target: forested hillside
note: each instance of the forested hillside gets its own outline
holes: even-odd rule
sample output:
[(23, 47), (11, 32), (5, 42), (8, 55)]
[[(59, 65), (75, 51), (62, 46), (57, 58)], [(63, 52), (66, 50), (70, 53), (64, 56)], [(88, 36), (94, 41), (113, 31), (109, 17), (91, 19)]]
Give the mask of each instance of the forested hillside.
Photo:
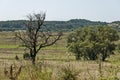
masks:
[[(93, 21), (82, 19), (72, 19), (68, 21), (45, 21), (44, 25), (44, 27), (45, 25), (44, 30), (46, 30), (46, 28), (51, 31), (56, 31), (60, 30), (65, 31), (71, 31), (79, 27), (93, 26), (102, 25), (106, 25), (109, 23), (105, 22)], [(25, 29), (25, 27), (24, 27), (26, 22), (28, 21), (26, 20), (16, 20), (12, 21), (0, 21), (0, 30), (3, 31), (12, 31), (20, 29)]]

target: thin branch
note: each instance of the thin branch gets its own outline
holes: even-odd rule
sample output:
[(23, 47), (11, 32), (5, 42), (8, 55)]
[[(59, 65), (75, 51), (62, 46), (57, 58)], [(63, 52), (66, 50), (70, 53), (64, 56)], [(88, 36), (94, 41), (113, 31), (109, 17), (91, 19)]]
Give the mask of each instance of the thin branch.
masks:
[(38, 50), (37, 48), (37, 53), (41, 48), (45, 47), (50, 46), (57, 42), (59, 39), (60, 41), (60, 39), (62, 35), (62, 33), (60, 33), (57, 35), (57, 39), (56, 37), (52, 42), (48, 42), (50, 38), (51, 35), (46, 38), (44, 43), (40, 44)]

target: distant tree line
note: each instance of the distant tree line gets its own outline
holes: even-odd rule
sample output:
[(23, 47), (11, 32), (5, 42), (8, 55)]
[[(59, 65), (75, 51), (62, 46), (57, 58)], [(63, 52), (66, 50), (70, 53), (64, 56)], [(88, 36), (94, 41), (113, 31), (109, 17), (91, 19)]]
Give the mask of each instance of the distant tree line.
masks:
[[(44, 30), (48, 29), (47, 30), (51, 31), (55, 31), (59, 30), (64, 31), (73, 31), (73, 30), (78, 28), (79, 27), (93, 26), (102, 25), (107, 25), (107, 23), (105, 22), (99, 22), (91, 21), (83, 19), (71, 19), (73, 20), (65, 21), (45, 21), (43, 25), (43, 26), (47, 26), (45, 27), (47, 28), (43, 27)], [(29, 21), (27, 20), (16, 20), (12, 21), (0, 21), (0, 31), (13, 31), (21, 29), (21, 30), (25, 29), (25, 25), (24, 24)]]

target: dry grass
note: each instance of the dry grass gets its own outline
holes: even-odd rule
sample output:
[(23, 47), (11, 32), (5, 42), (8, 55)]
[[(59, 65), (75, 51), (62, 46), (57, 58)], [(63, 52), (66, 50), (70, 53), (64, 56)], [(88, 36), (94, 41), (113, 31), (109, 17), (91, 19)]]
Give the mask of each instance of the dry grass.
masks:
[[(37, 58), (37, 64), (38, 62), (37, 68), (33, 67), (30, 63), (32, 62), (23, 60), (23, 53), (28, 51), (23, 48), (12, 46), (14, 45), (18, 46), (18, 42), (13, 42), (15, 41), (11, 39), (14, 37), (13, 33), (9, 33), (3, 32), (5, 33), (0, 33), (0, 69), (0, 80), (10, 80), (4, 74), (4, 69), (5, 67), (9, 68), (11, 64), (22, 65), (23, 65), (23, 68), (19, 76), (18, 75), (18, 80), (57, 80), (56, 77), (61, 77), (57, 75), (60, 74), (63, 74), (60, 72), (59, 74), (59, 69), (60, 71), (61, 67), (63, 67), (67, 65), (71, 65), (73, 66), (72, 68), (75, 72), (79, 71), (79, 76), (76, 77), (79, 77), (78, 80), (120, 80), (120, 56), (119, 54), (111, 56), (108, 58), (108, 62), (102, 62), (101, 70), (102, 72), (102, 77), (100, 77), (99, 68), (99, 63), (96, 61), (76, 61), (74, 55), (67, 52), (66, 45), (66, 37), (67, 33), (64, 37), (63, 35), (63, 39), (51, 47), (46, 48), (41, 50), (38, 54), (36, 60)], [(15, 59), (16, 54), (19, 58), (19, 59), (17, 62)], [(2, 47), (2, 45), (8, 46), (6, 47)], [(62, 80), (64, 79), (60, 79), (58, 80)], [(40, 67), (41, 65), (42, 69)], [(40, 64), (41, 63), (43, 64)], [(68, 70), (69, 72), (69, 69)]]
[[(102, 77), (100, 77), (99, 70), (99, 64), (97, 62), (93, 61), (72, 61), (68, 62), (62, 61), (46, 61), (42, 62), (37, 61), (37, 63), (36, 67), (32, 66), (30, 63), (30, 61), (22, 61), (20, 62), (12, 60), (10, 61), (0, 62), (1, 65), (2, 63), (2, 66), (0, 68), (0, 72), (3, 73), (3, 74), (0, 75), (1, 80), (9, 80), (8, 78), (6, 79), (6, 76), (2, 75), (5, 73), (4, 72), (2, 69), (4, 69), (5, 66), (8, 66), (8, 69), (10, 65), (13, 64), (21, 65), (22, 63), (23, 67), (22, 71), (19, 77), (18, 76), (18, 80), (63, 80), (65, 79), (60, 79), (62, 75), (65, 72), (59, 71), (61, 70), (61, 67), (63, 71), (65, 70), (68, 71), (66, 70), (67, 68), (69, 72), (69, 67), (73, 72), (73, 74), (79, 72), (79, 76), (77, 73), (77, 76), (78, 79), (75, 80), (104, 80), (102, 79), (107, 80), (119, 80), (120, 78), (120, 66), (114, 65), (113, 65), (110, 63), (106, 62), (102, 62)], [(71, 67), (67, 66), (69, 65), (73, 67)], [(119, 79), (114, 79), (117, 78)], [(65, 66), (65, 69), (64, 68)]]

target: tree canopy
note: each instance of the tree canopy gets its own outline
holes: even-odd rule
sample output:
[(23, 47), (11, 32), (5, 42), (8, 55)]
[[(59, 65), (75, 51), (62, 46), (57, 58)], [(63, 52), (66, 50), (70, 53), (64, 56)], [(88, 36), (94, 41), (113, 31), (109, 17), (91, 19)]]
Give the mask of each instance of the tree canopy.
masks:
[(67, 42), (68, 44), (68, 50), (74, 53), (75, 53), (76, 58), (77, 60), (82, 58), (86, 59), (95, 60), (99, 58), (97, 57), (101, 54), (102, 56), (102, 60), (104, 61), (109, 55), (114, 54), (113, 50), (114, 51), (116, 46), (114, 42), (115, 41), (119, 40), (119, 36), (117, 31), (114, 29), (110, 27), (106, 26), (99, 26), (97, 27), (87, 27), (78, 29), (74, 32), (69, 35), (68, 38)]

